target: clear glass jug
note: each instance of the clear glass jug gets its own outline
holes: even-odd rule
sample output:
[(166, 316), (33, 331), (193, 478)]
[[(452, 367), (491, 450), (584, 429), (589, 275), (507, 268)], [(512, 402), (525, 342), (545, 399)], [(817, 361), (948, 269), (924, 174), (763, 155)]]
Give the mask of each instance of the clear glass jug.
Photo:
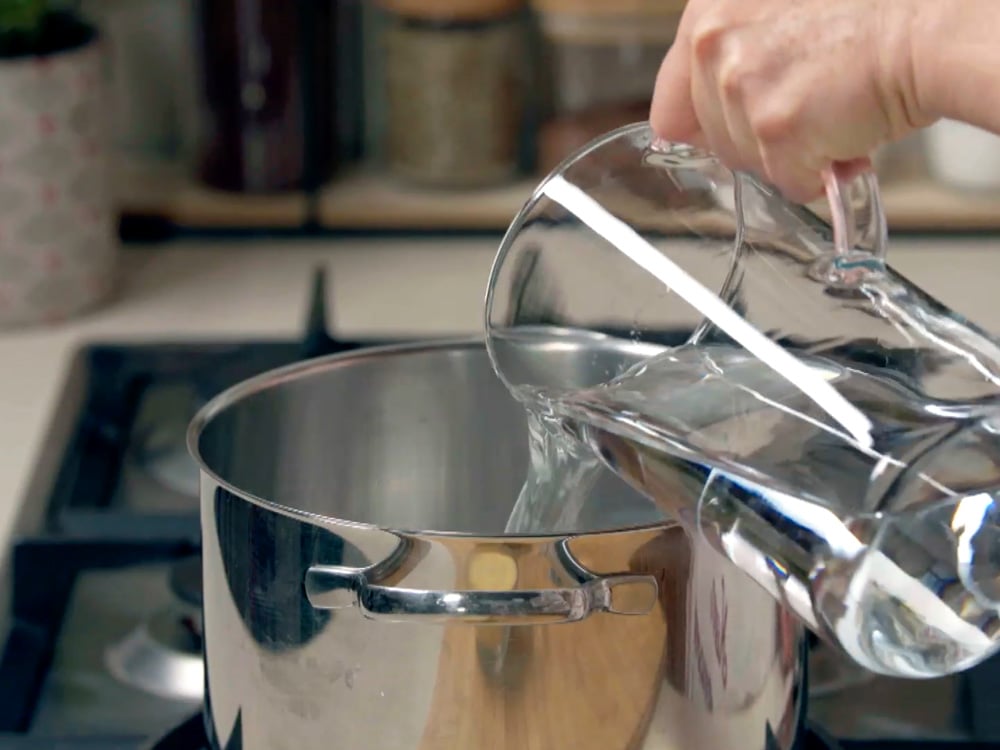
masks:
[[(885, 264), (886, 226), (874, 175), (831, 186), (831, 224), (752, 177), (727, 170), (711, 155), (683, 145), (658, 142), (644, 123), (607, 134), (566, 161), (542, 182), (507, 232), (491, 273), (486, 306), (488, 345), (495, 369), (512, 393), (575, 442), (711, 543), (798, 615), (809, 627), (873, 672), (917, 678), (954, 673), (995, 653), (1000, 631), (1000, 517), (995, 499), (1000, 488), (1000, 347), (995, 339), (931, 298)], [(585, 346), (599, 376), (584, 389), (566, 379), (567, 355)]]

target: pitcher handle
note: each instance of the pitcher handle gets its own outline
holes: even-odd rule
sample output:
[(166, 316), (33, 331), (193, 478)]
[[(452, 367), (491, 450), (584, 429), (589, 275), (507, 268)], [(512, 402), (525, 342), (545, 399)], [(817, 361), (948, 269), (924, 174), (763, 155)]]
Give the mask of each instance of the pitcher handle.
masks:
[(879, 260), (884, 260), (887, 248), (887, 226), (876, 175), (869, 169), (848, 182), (837, 178), (835, 170), (832, 166), (823, 172), (824, 187), (831, 214), (835, 246), (839, 255), (846, 255), (859, 250), (872, 254)]
[(423, 622), (458, 621), (495, 625), (528, 625), (579, 621), (596, 612), (630, 615), (643, 615), (651, 611), (658, 601), (658, 583), (653, 575), (630, 575), (595, 576), (575, 587), (525, 590), (431, 590), (383, 586), (369, 578), (369, 570), (316, 564), (308, 569), (305, 578), (305, 592), (310, 603), (317, 609), (332, 610), (359, 607), (367, 618), (401, 622), (417, 620)]

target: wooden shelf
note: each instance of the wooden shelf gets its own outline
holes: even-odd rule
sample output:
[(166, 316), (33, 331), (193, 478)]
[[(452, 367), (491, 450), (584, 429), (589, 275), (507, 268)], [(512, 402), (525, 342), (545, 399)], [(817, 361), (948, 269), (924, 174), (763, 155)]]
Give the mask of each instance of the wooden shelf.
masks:
[[(456, 191), (430, 189), (407, 184), (364, 170), (339, 177), (320, 193), (317, 209), (319, 223), (329, 230), (503, 231), (537, 184), (535, 177), (499, 187)], [(120, 164), (115, 171), (115, 191), (123, 213), (160, 217), (188, 229), (240, 228), (295, 228), (303, 225), (309, 217), (309, 202), (305, 194), (249, 195), (224, 192), (205, 187), (176, 166), (161, 164)], [(922, 173), (883, 178), (882, 195), (891, 231), (937, 232), (958, 231), (1000, 231), (1000, 194), (963, 193), (944, 187)]]
[(883, 202), (890, 229), (896, 231), (1000, 231), (1000, 195), (962, 192), (947, 188), (927, 177), (919, 179), (886, 183), (882, 189)]
[(161, 163), (119, 163), (113, 170), (114, 195), (122, 213), (162, 218), (182, 227), (197, 229), (248, 228), (295, 228), (303, 225), (308, 217), (308, 201), (303, 193), (293, 193), (274, 195), (249, 195), (216, 190), (200, 184), (183, 168), (177, 165)]
[(319, 206), (319, 220), (323, 226), (332, 229), (492, 230), (504, 231), (537, 185), (537, 179), (527, 179), (499, 187), (470, 189), (461, 191), (436, 190), (405, 184), (377, 174), (363, 171), (341, 177), (323, 191)]

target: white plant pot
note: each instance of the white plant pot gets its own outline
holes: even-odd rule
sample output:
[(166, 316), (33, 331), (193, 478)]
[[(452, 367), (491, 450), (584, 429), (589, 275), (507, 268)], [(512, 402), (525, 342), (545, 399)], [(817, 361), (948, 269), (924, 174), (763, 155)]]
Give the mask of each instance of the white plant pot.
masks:
[(111, 194), (105, 98), (102, 76), (102, 46), (96, 38), (83, 46), (42, 57), (26, 57), (0, 60), (0, 194), (0, 326), (6, 327), (64, 320), (95, 306), (107, 297), (113, 287), (118, 251), (115, 215)]
[(1000, 136), (961, 122), (942, 120), (926, 129), (924, 134), (928, 165), (933, 177), (945, 184), (961, 189), (991, 191), (1000, 190)]

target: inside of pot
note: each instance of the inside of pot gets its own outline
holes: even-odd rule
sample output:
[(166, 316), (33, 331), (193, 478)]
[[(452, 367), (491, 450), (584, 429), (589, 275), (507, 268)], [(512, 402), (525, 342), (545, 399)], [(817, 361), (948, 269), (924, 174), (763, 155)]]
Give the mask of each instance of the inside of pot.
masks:
[[(522, 486), (528, 462), (528, 436), (525, 411), (494, 374), (483, 343), (442, 344), (343, 356), (272, 377), (264, 386), (232, 393), (201, 427), (192, 446), (203, 467), (240, 493), (308, 513), (400, 531), (435, 531), (487, 536), (502, 535)], [(586, 533), (662, 522), (661, 511), (608, 470), (603, 472), (572, 528), (552, 529), (556, 533)], [(565, 351), (567, 366), (577, 366), (585, 379), (596, 362), (593, 350)]]

